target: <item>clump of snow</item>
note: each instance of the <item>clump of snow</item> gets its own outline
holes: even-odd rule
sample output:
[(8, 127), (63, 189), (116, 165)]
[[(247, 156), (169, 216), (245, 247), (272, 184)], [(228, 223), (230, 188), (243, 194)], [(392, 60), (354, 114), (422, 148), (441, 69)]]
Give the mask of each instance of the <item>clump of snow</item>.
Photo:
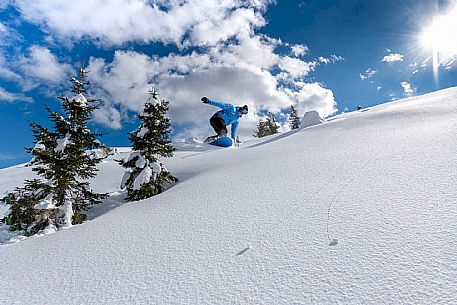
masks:
[(317, 111), (308, 111), (310, 112), (306, 112), (304, 116), (300, 125), (300, 129), (320, 124), (324, 122), (324, 121), (321, 117)]
[(54, 209), (56, 206), (53, 197), (53, 193), (51, 193), (43, 199), (38, 202), (34, 207), (36, 209), (41, 209), (45, 210), (50, 209)]
[(40, 142), (42, 141), (38, 141), (35, 145), (33, 149), (34, 150), (44, 150), (46, 149), (45, 145)]
[(125, 171), (123, 176), (122, 176), (120, 188), (123, 189), (125, 189), (126, 185), (127, 182), (130, 177), (131, 173), (131, 172), (129, 169)]
[(79, 94), (75, 96), (72, 99), (72, 101), (81, 105), (82, 106), (87, 106), (87, 100), (83, 94)]
[(141, 153), (140, 153), (136, 151), (132, 151), (134, 152), (130, 153), (128, 160), (129, 161), (133, 160), (134, 158), (138, 156), (139, 157), (141, 157)]
[(136, 135), (137, 137), (142, 138), (143, 138), (146, 133), (148, 133), (148, 131), (149, 131), (147, 127), (143, 126), (141, 128)]
[(37, 235), (39, 236), (46, 235), (54, 233), (58, 231), (58, 229), (54, 224), (50, 223), (46, 228), (40, 231)]
[(66, 146), (72, 143), (72, 142), (70, 139), (70, 135), (71, 134), (67, 133), (64, 138), (62, 138), (57, 140), (57, 145), (55, 149), (53, 150), (56, 152), (62, 152), (65, 150)]
[(165, 167), (158, 162), (155, 162), (151, 164), (150, 163), (149, 168), (150, 166), (154, 174), (153, 179), (155, 179), (158, 174), (163, 170), (167, 171)]
[[(149, 163), (141, 153), (133, 151), (129, 156), (128, 161), (130, 161), (136, 158), (135, 165), (138, 168), (142, 168), (140, 174), (134, 179), (133, 184), (133, 189), (136, 190), (140, 189), (142, 185), (148, 183), (152, 180), (155, 180), (157, 176), (161, 170), (161, 166), (159, 162)], [(121, 188), (125, 188), (125, 186), (131, 174), (131, 170), (127, 170), (122, 177)]]
[(71, 227), (72, 225), (72, 218), (74, 214), (72, 206), (73, 205), (73, 201), (70, 196), (67, 196), (67, 194), (63, 205), (59, 207), (63, 215), (64, 215), (63, 220), (62, 226), (65, 227)]
[(104, 159), (111, 155), (114, 155), (115, 153), (116, 152), (112, 149), (108, 147), (104, 147), (102, 148), (94, 149), (87, 151), (87, 155), (88, 154), (94, 159)]
[(151, 168), (148, 166), (146, 166), (135, 179), (133, 183), (133, 189), (135, 190), (139, 190), (143, 184), (150, 182), (152, 175), (153, 177), (153, 172)]
[(145, 159), (143, 155), (139, 154), (138, 157), (137, 161), (135, 163), (136, 167), (141, 168), (145, 167), (146, 163), (147, 165), (147, 160)]

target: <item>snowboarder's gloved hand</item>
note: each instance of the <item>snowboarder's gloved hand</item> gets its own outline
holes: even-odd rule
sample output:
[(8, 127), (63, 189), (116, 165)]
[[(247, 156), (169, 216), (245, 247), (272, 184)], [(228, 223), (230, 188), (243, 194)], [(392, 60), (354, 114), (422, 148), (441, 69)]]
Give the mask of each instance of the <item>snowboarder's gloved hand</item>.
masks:
[(206, 97), (202, 97), (201, 99), (204, 104), (208, 104), (209, 103), (209, 99)]

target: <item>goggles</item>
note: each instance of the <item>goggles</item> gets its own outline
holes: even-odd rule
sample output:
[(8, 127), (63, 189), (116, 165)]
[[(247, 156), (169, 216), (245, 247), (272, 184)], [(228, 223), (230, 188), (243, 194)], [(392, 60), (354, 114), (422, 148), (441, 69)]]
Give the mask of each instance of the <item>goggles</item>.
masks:
[(248, 112), (248, 107), (249, 106), (245, 105), (244, 106), (239, 108), (240, 113), (243, 114), (247, 114)]

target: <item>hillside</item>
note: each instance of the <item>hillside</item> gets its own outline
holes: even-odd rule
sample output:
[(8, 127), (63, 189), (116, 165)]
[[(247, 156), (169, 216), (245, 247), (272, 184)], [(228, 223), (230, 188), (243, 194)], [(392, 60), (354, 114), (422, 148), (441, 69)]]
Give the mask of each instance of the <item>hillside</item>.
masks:
[[(457, 87), (407, 99), (337, 116), (320, 125), (245, 143), (236, 149), (207, 149), (187, 147), (188, 151), (178, 151), (172, 159), (164, 161), (171, 172), (181, 179), (179, 183), (161, 195), (146, 200), (118, 206), (118, 186), (124, 170), (112, 160), (129, 154), (124, 150), (99, 166), (100, 174), (92, 183), (94, 190), (112, 193), (113, 199), (92, 212), (93, 220), (59, 232), (0, 246), (0, 303), (7, 304), (317, 304), (444, 304), (457, 302), (457, 246), (453, 238), (457, 229), (457, 190), (455, 186), (457, 167)], [(7, 192), (32, 175), (29, 168), (17, 166), (0, 170), (0, 194)]]

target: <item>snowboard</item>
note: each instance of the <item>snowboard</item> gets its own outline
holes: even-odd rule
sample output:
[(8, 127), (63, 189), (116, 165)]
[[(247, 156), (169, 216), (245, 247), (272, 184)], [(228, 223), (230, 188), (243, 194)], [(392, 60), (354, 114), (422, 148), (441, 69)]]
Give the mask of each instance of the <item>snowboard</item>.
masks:
[(208, 144), (217, 146), (222, 147), (228, 147), (232, 146), (233, 142), (231, 138), (227, 136), (223, 136), (225, 137), (220, 137), (208, 143)]

